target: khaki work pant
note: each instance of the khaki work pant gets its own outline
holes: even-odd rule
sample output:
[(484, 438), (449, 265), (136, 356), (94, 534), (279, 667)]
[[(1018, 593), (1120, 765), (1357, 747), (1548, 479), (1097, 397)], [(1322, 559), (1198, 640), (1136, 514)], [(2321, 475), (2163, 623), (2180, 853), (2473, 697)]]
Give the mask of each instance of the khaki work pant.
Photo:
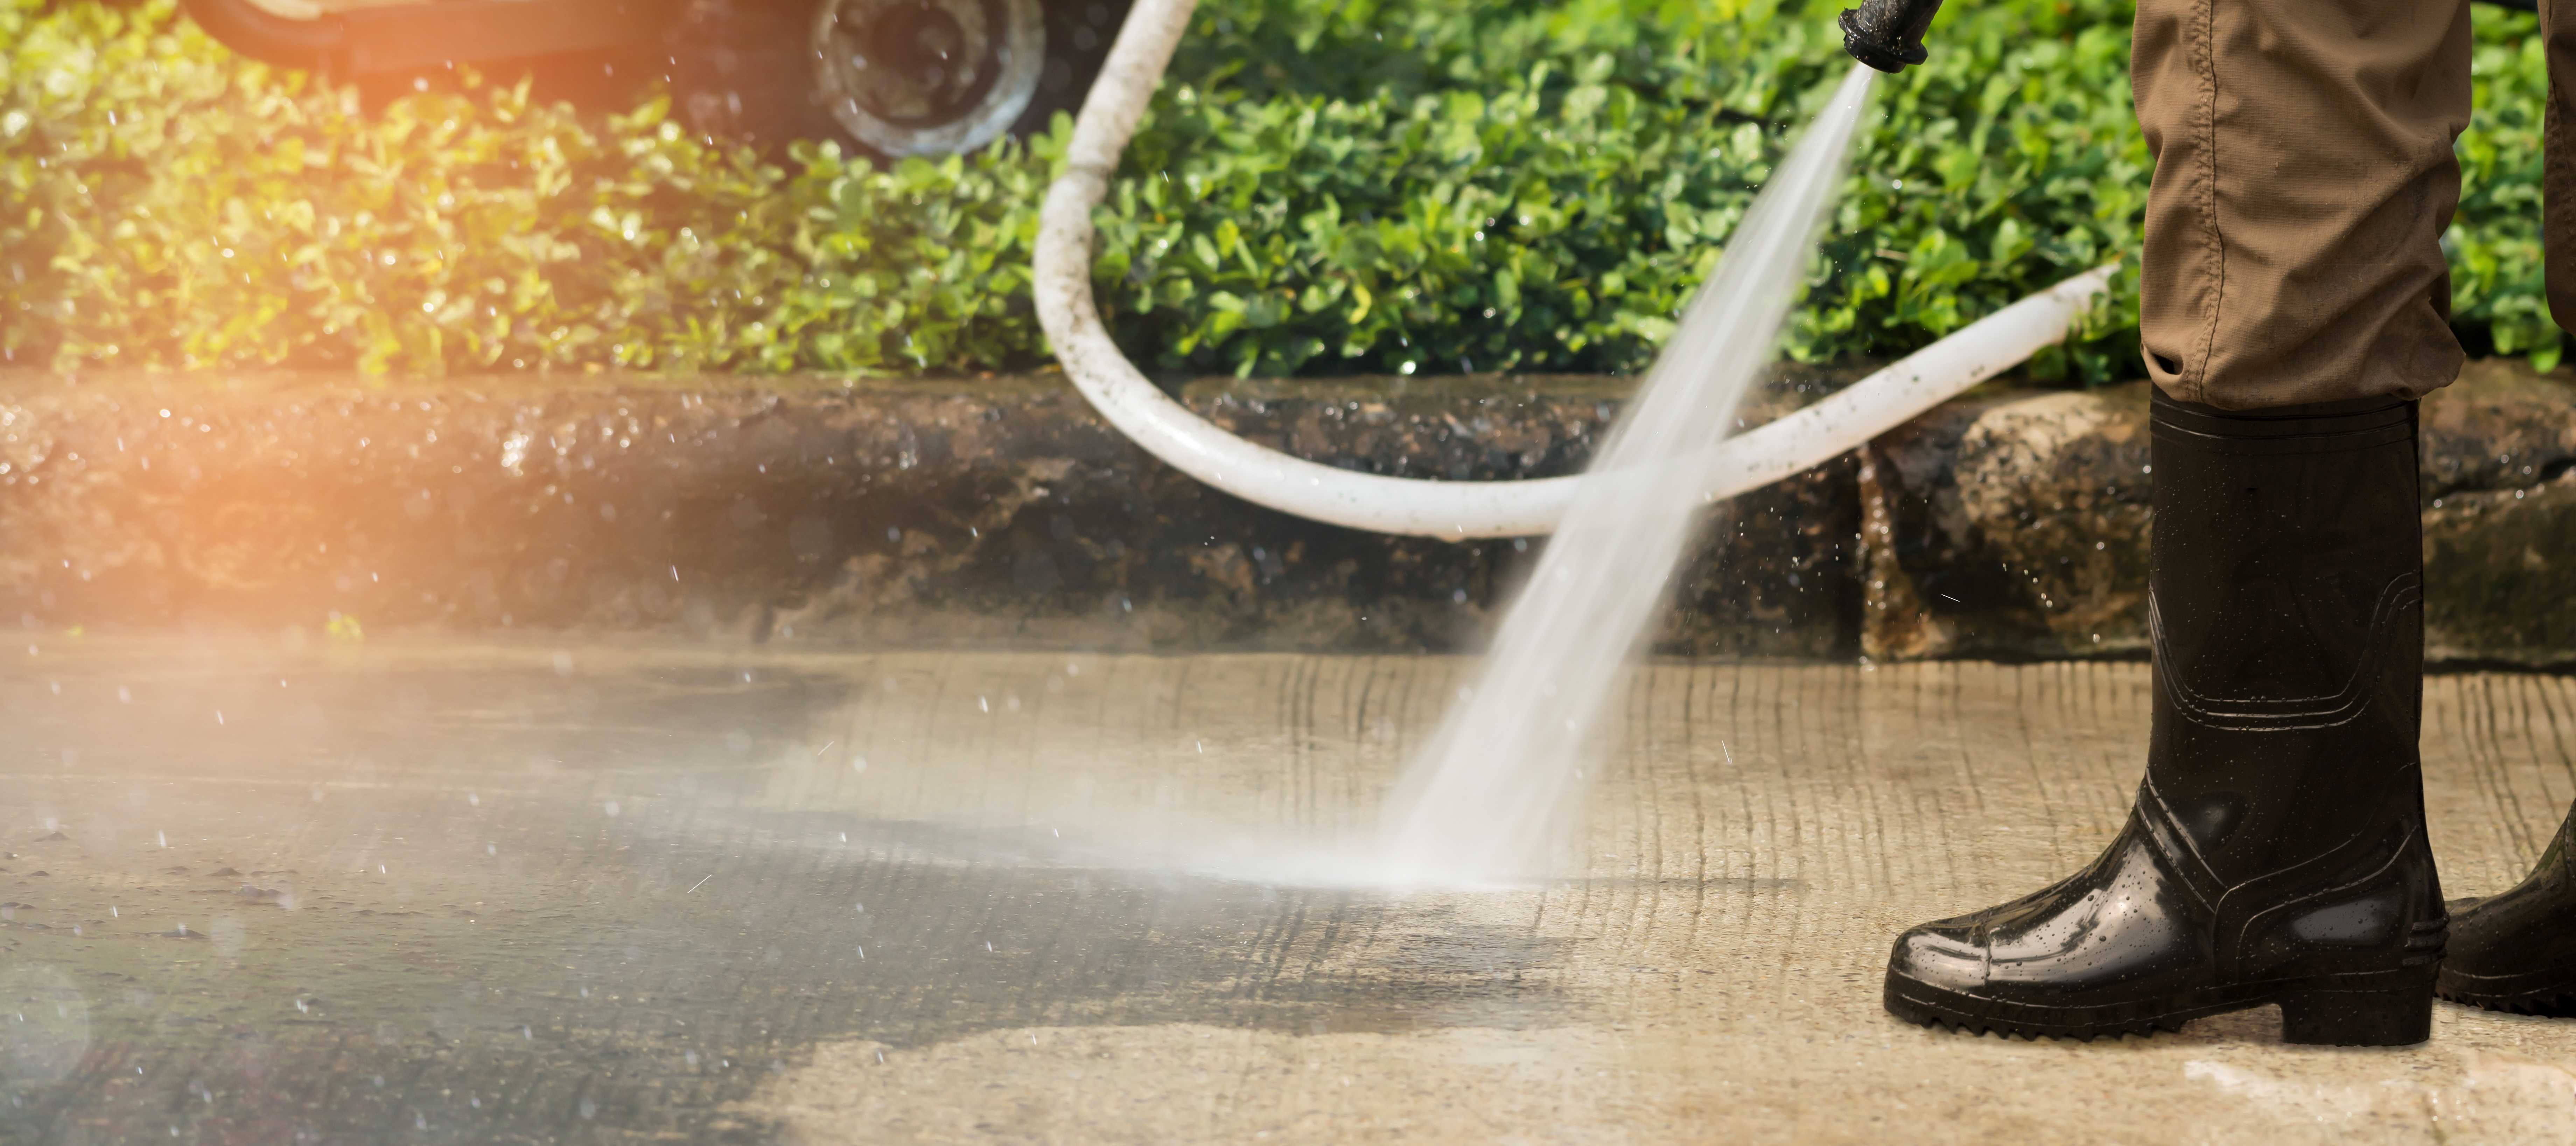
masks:
[[(2173, 398), (2234, 410), (2382, 396), (2418, 397), (2455, 379), (2464, 354), (2448, 326), (2449, 278), (2440, 241), (2459, 199), (2460, 175), (2452, 144), (2471, 114), (2468, 0), (2139, 0), (2131, 75), (2138, 117), (2155, 164), (2145, 226), (2141, 315), (2144, 357), (2152, 380)], [(2560, 326), (2576, 328), (2576, 103), (2576, 0), (2541, 0), (2549, 66), (2544, 220), (2549, 300)]]

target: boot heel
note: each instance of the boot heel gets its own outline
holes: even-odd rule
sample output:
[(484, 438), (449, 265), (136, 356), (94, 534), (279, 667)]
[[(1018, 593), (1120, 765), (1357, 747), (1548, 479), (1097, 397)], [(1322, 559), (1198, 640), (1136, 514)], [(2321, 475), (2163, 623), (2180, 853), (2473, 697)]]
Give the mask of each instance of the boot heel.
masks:
[(2278, 1001), (2282, 1016), (2282, 1035), (2285, 1043), (2357, 1046), (2395, 1046), (2421, 1043), (2430, 1037), (2433, 995), (2430, 979), (2405, 986), (2370, 989), (2311, 989), (2284, 994)]

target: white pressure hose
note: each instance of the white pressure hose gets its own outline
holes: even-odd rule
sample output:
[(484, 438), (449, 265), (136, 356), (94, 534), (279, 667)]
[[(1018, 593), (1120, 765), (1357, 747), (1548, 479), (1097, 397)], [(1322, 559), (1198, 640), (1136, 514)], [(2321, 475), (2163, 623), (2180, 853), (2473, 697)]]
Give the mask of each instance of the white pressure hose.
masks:
[[(1308, 462), (1243, 440), (1194, 414), (1147, 380), (1112, 342), (1099, 316), (1092, 291), (1092, 216), (1191, 15), (1196, 0), (1136, 0), (1075, 122), (1065, 171), (1047, 191), (1036, 242), (1034, 295), (1042, 325), (1067, 375), (1104, 418), (1148, 453), (1199, 480), (1250, 502), (1309, 519), (1376, 532), (1455, 539), (1538, 535), (1552, 532), (1571, 500), (1576, 477), (1483, 482), (1385, 477)], [(1736, 436), (1708, 452), (1706, 499), (1718, 501), (1789, 476), (1846, 452), (2057, 342), (2107, 283), (2111, 266), (2083, 273), (2026, 298), (1808, 407)]]

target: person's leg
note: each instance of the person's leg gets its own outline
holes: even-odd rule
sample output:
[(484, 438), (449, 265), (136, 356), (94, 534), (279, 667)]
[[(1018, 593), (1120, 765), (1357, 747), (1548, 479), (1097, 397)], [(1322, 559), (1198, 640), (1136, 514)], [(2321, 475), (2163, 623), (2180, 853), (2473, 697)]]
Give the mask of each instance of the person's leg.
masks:
[(2150, 615), (2156, 688), (2146, 774), (2128, 824), (2099, 859), (2069, 880), (1996, 908), (1915, 928), (1897, 939), (1886, 982), (1886, 1007), (1900, 1017), (1972, 1029), (2082, 1037), (2170, 1028), (2199, 1015), (2278, 1002), (2290, 1042), (2393, 1044), (2424, 1039), (2447, 921), (2424, 829), (2416, 744), (2420, 707), (2421, 579), (2414, 398), (2454, 379), (2461, 354), (2443, 319), (2448, 281), (2438, 243), (2458, 192), (2450, 144), (2468, 112), (2465, 0), (2141, 0), (2133, 67), (2140, 119), (2157, 159), (2147, 227), (2141, 327), (2154, 382)]
[(2546, 291), (2553, 317), (2562, 329), (2576, 330), (2576, 7), (2563, 0), (2540, 0), (2539, 13), (2548, 73), (2548, 100), (2544, 116), (2544, 243), (2546, 262)]
[[(2439, 994), (2454, 1001), (2496, 1009), (2558, 1013), (2576, 1012), (2576, 808), (2572, 810), (2523, 882), (2500, 895), (2467, 906), (2457, 914), (2452, 942), (2438, 982)], [(2543, 229), (2547, 263), (2547, 290), (2553, 316), (2562, 328), (2576, 328), (2576, 8), (2567, 0), (2541, 0), (2541, 23), (2549, 72), (2548, 103), (2545, 114), (2544, 207)]]
[(2452, 145), (2470, 111), (2469, 22), (2463, 0), (2141, 0), (2136, 17), (2132, 75), (2138, 118), (2155, 161), (2145, 227), (2140, 321), (2149, 377), (2171, 397), (2232, 410), (2377, 396), (2419, 397), (2454, 380), (2463, 355), (2447, 324), (2450, 280), (2439, 242), (2457, 203), (2460, 177)]

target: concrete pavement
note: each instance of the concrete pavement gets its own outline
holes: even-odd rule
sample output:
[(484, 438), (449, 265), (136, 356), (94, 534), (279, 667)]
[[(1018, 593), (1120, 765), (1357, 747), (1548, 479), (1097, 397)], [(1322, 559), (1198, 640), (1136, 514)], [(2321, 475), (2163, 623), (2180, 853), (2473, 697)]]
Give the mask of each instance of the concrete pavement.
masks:
[[(1401, 894), (1348, 883), (1347, 849), (1467, 664), (1447, 658), (806, 652), (700, 646), (39, 638), (9, 650), (0, 694), (0, 1142), (814, 1142), (2520, 1141), (2576, 1137), (2576, 1023), (2440, 1007), (2431, 1044), (2397, 1051), (2283, 1047), (2269, 1009), (2200, 1022), (2175, 1035), (2085, 1045), (1966, 1037), (1897, 1024), (1878, 1009), (1879, 968), (1898, 928), (2028, 891), (2081, 865), (2118, 826), (2139, 768), (2147, 677), (2141, 664), (1657, 664), (1630, 690), (1627, 749), (1605, 768), (1564, 879), (1536, 888)], [(2576, 680), (2472, 673), (2431, 679), (2425, 725), (2432, 828), (2450, 895), (2498, 891), (2529, 863), (2576, 791)]]

